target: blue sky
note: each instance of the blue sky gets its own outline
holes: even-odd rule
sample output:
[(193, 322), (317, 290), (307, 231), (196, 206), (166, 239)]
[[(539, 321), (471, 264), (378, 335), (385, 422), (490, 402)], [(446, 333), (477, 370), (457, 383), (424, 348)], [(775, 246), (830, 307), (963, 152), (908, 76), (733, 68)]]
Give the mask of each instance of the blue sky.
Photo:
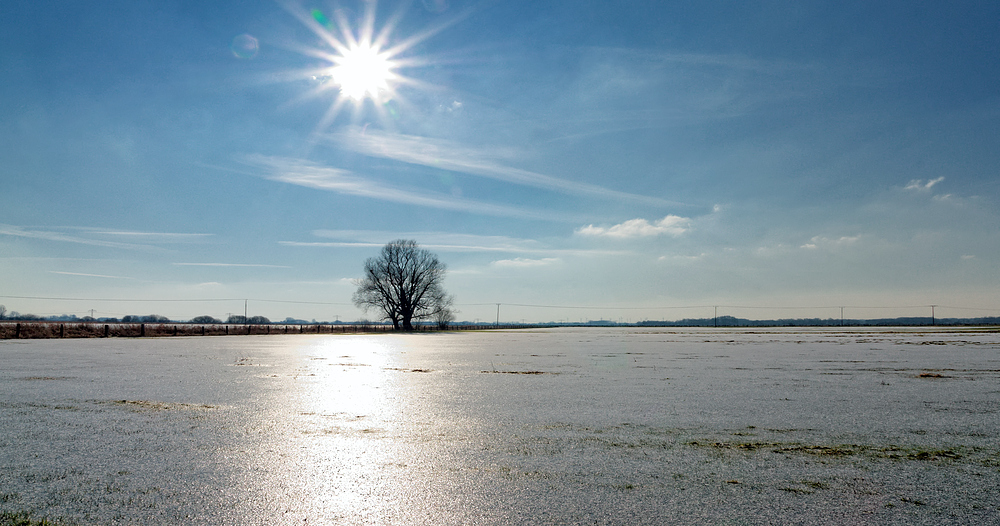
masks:
[[(179, 319), (239, 312), (248, 297), (250, 314), (323, 320), (360, 318), (350, 299), (364, 260), (393, 238), (411, 238), (435, 252), (450, 267), (445, 287), (456, 295), (460, 319), (494, 320), (500, 302), (502, 320), (675, 319), (726, 314), (755, 318), (800, 317), (855, 317), (922, 315), (973, 316), (1000, 314), (1000, 94), (1000, 6), (991, 2), (554, 2), (430, 0), (407, 2), (12, 1), (0, 15), (0, 303), (20, 312), (109, 316), (157, 313)], [(343, 77), (332, 71), (350, 37), (363, 41), (366, 27), (391, 68), (382, 88), (356, 98), (346, 94)]]

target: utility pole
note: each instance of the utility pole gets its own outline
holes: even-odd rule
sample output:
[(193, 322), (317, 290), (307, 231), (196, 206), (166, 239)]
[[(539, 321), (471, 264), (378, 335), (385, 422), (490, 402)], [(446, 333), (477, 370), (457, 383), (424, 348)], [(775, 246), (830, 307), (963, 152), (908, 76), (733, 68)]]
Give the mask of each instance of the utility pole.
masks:
[(718, 327), (718, 325), (717, 306), (714, 306), (714, 326), (717, 327)]
[(930, 306), (932, 310), (932, 326), (937, 324), (936, 323), (935, 312), (935, 308), (937, 305), (932, 304)]
[(499, 322), (500, 308), (501, 304), (499, 303), (497, 303), (497, 313), (496, 322), (495, 326), (497, 327), (499, 326)]
[(840, 307), (841, 313), (841, 326), (844, 326), (844, 307), (842, 306)]
[(245, 303), (244, 322), (246, 324), (248, 324), (247, 313), (247, 305), (248, 301), (249, 300), (245, 299)]

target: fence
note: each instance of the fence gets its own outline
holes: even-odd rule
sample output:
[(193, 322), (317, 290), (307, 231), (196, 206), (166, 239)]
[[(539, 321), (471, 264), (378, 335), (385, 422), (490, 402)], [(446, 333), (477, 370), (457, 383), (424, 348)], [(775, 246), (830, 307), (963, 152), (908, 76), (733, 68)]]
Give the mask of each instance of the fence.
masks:
[[(118, 338), (204, 336), (300, 334), (349, 334), (393, 332), (392, 325), (370, 324), (326, 324), (304, 325), (278, 324), (255, 325), (166, 323), (127, 323), (23, 321), (19, 322), (0, 322), (0, 339), (93, 338)], [(526, 328), (530, 326), (520, 325), (451, 325), (446, 330), (472, 330)], [(432, 332), (441, 330), (435, 326), (417, 325), (414, 332)]]

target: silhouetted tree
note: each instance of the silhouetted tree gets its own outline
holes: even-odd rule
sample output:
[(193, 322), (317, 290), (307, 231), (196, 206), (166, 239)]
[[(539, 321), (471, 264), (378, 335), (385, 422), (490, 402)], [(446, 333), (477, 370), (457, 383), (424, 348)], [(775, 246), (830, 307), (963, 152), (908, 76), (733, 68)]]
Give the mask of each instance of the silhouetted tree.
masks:
[(432, 318), (437, 325), (439, 329), (446, 329), (450, 323), (454, 321), (455, 317), (455, 312), (452, 308), (454, 297), (450, 295), (443, 295), (439, 300), (435, 302), (436, 306), (434, 311), (432, 314)]
[(5, 306), (4, 305), (0, 305), (0, 320), (3, 320), (7, 310)]
[(269, 319), (263, 316), (252, 316), (247, 319), (247, 323), (252, 324), (258, 325), (263, 324), (269, 324), (271, 323)]
[(354, 304), (365, 311), (374, 310), (393, 323), (394, 329), (413, 330), (412, 321), (432, 317), (443, 308), (450, 308), (451, 300), (441, 286), (447, 267), (432, 253), (419, 247), (415, 241), (399, 239), (386, 244), (378, 257), (366, 259), (364, 266), (364, 277), (357, 281), (358, 288), (353, 297)]
[(227, 319), (226, 324), (242, 324), (246, 323), (247, 319), (244, 315), (230, 315)]
[(211, 316), (205, 315), (203, 316), (199, 316), (191, 319), (190, 323), (199, 324), (218, 324), (223, 323), (218, 319)]

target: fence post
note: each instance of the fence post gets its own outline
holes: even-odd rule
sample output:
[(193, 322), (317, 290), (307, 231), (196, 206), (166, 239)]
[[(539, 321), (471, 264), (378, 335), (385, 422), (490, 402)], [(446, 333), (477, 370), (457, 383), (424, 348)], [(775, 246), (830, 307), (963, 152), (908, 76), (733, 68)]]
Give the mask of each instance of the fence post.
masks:
[(104, 336), (106, 339), (109, 335), (109, 325), (104, 325)]
[(64, 324), (60, 324), (60, 338), (63, 338), (64, 336), (64, 329), (65, 325)]
[(20, 332), (21, 324), (19, 323), (16, 324), (15, 333), (15, 339), (19, 339), (20, 337)]

